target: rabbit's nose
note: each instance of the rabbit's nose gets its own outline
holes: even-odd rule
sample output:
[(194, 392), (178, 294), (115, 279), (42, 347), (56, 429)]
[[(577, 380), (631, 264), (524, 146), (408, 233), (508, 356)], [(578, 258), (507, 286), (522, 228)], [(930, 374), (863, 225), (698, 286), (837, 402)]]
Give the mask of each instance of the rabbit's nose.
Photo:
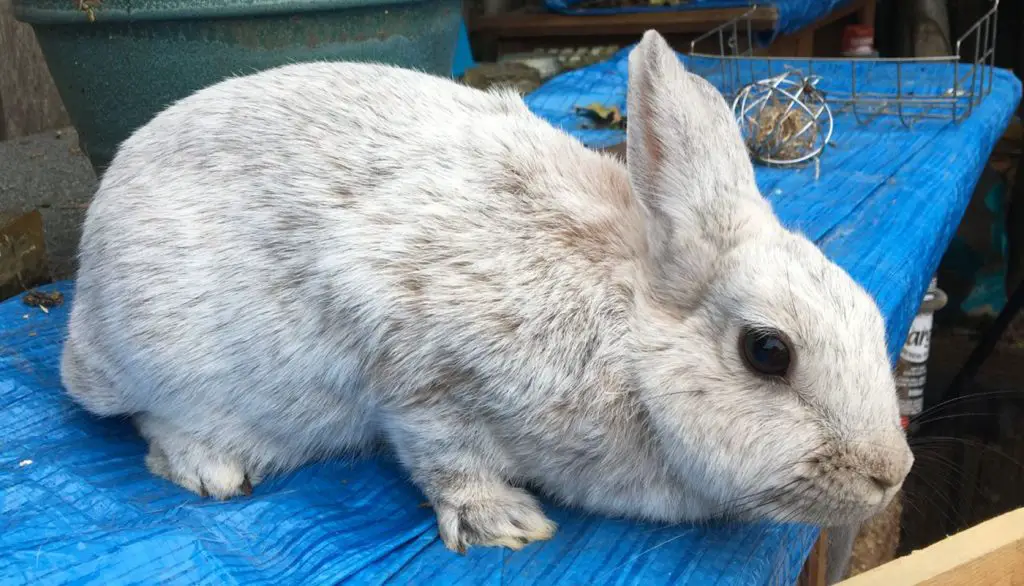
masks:
[(863, 461), (864, 467), (864, 473), (880, 490), (887, 491), (901, 484), (907, 476), (914, 460), (912, 453), (904, 438), (884, 443), (885, 448), (880, 448), (870, 455), (866, 455)]
[(902, 477), (894, 474), (879, 474), (871, 474), (869, 477), (881, 490), (886, 491), (898, 485), (902, 481)]

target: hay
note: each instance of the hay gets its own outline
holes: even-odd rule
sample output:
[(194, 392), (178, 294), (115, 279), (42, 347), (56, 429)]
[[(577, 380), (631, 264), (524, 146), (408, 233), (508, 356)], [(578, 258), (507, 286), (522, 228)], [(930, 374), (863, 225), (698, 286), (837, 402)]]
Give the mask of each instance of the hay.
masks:
[(798, 159), (813, 150), (819, 129), (817, 121), (809, 112), (797, 106), (788, 107), (772, 95), (771, 103), (766, 105), (750, 118), (754, 132), (749, 133), (748, 147), (755, 156), (761, 159), (786, 160)]
[(540, 71), (524, 63), (510, 61), (495, 63), (482, 63), (466, 71), (461, 81), (464, 84), (477, 89), (486, 90), (498, 87), (510, 87), (522, 95), (526, 95), (539, 87), (542, 83)]
[(582, 126), (586, 128), (599, 128), (621, 130), (625, 130), (627, 126), (627, 119), (616, 106), (606, 107), (597, 103), (582, 107), (576, 107), (576, 112), (589, 120), (589, 124)]

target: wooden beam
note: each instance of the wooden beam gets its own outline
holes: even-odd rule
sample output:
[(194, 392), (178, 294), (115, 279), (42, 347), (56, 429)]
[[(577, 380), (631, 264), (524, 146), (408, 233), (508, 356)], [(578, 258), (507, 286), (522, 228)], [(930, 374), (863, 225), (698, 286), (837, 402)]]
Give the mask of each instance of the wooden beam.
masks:
[(797, 586), (826, 586), (828, 551), (828, 536), (825, 530), (822, 530), (817, 541), (814, 545), (798, 579)]
[[(641, 13), (608, 15), (567, 15), (539, 11), (534, 8), (527, 8), (501, 14), (473, 16), (467, 24), (470, 32), (491, 34), (502, 38), (517, 37), (580, 36), (611, 35), (639, 35), (649, 29), (655, 29), (663, 34), (684, 33), (703, 33), (745, 13), (748, 8), (729, 8), (690, 10), (671, 12)], [(757, 7), (752, 17), (752, 29), (757, 30), (770, 30), (777, 20), (778, 14), (774, 7)]]
[[(584, 45), (630, 44), (637, 41), (646, 30), (654, 29), (662, 33), (677, 50), (687, 50), (693, 38), (744, 14), (750, 7), (723, 8), (606, 15), (571, 15), (549, 12), (535, 4), (497, 14), (468, 13), (467, 24), (476, 55), (481, 60), (495, 59), (507, 52), (529, 51), (536, 47), (573, 47)], [(794, 34), (780, 36), (767, 51), (771, 56), (811, 56), (815, 54), (814, 36), (821, 29), (857, 14), (860, 20), (873, 18), (875, 0), (853, 0)], [(755, 31), (768, 31), (774, 28), (778, 19), (778, 10), (773, 6), (758, 6), (751, 16), (751, 28)], [(711, 39), (698, 51), (715, 52), (716, 37)]]
[(876, 18), (876, 0), (867, 0), (862, 5), (858, 13), (859, 24), (874, 27)]
[(0, 0), (0, 140), (16, 138), (69, 125), (67, 115), (31, 27), (14, 19), (10, 0)]
[(6, 299), (27, 290), (50, 281), (50, 273), (45, 241), (43, 219), (38, 209), (24, 214), (11, 214), (0, 211), (0, 300)]
[(842, 582), (837, 586), (982, 586), (1024, 586), (1024, 507), (995, 518), (945, 539), (937, 543)]
[(814, 36), (816, 31), (813, 29), (806, 29), (795, 34), (795, 50), (793, 54), (796, 57), (810, 58), (814, 56)]

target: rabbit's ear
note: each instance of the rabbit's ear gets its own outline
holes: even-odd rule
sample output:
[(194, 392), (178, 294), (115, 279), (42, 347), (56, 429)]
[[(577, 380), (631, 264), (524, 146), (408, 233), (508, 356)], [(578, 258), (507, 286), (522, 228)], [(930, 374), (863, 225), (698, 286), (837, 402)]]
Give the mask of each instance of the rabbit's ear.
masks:
[(770, 208), (758, 191), (749, 157), (730, 108), (720, 93), (707, 81), (686, 71), (677, 55), (658, 33), (651, 29), (629, 55), (627, 158), (631, 187), (646, 212), (655, 267), (674, 281), (687, 280), (699, 285), (704, 283), (709, 263), (745, 236), (752, 220), (773, 219)]

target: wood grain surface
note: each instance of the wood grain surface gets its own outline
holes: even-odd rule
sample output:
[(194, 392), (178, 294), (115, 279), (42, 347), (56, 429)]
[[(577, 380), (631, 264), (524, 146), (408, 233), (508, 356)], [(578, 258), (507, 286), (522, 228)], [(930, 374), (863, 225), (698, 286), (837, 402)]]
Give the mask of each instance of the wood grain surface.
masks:
[(66, 126), (69, 122), (68, 117), (48, 69), (31, 27), (16, 20), (12, 12), (10, 0), (0, 0), (0, 141)]

